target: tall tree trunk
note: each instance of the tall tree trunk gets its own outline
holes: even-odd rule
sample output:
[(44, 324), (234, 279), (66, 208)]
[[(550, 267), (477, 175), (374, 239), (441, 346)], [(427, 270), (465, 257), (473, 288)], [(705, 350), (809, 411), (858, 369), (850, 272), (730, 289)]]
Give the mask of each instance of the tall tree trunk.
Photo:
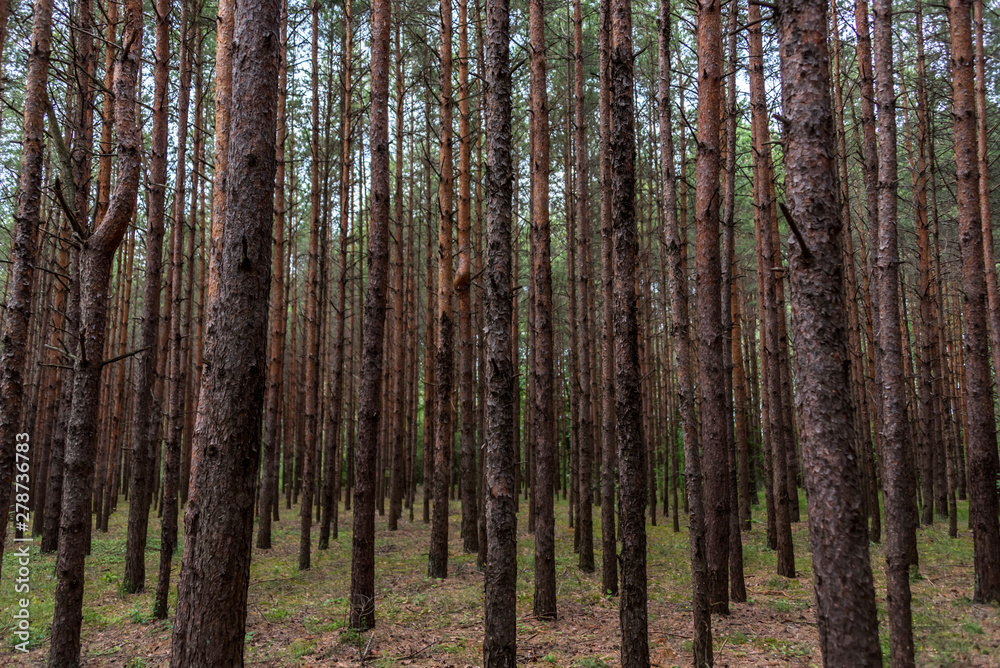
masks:
[(319, 69), (318, 50), (319, 28), (319, 3), (315, 1), (311, 4), (312, 29), (311, 34), (311, 120), (310, 143), (310, 219), (306, 287), (305, 319), (304, 430), (302, 475), (301, 480), (299, 570), (308, 570), (311, 566), (311, 537), (313, 497), (317, 450), (320, 437), (320, 421), (318, 415), (320, 337), (319, 254), (321, 228), (320, 217), (321, 197), (319, 169), (320, 156), (319, 99)]
[(459, 373), (461, 477), (461, 530), (463, 549), (466, 553), (478, 552), (478, 517), (476, 487), (476, 465), (474, 375), (474, 340), (472, 328), (471, 295), (471, 135), (469, 86), (468, 1), (462, 0), (458, 4), (458, 25), (459, 47), (458, 62), (459, 152), (458, 243), (458, 262), (455, 270), (454, 285), (457, 296), (459, 315)]
[(696, 279), (698, 287), (696, 322), (698, 345), (699, 411), (705, 481), (706, 541), (708, 560), (710, 602), (713, 612), (728, 614), (729, 500), (728, 477), (729, 473), (726, 431), (728, 423), (725, 407), (721, 307), (721, 262), (719, 238), (720, 212), (720, 125), (722, 106), (722, 60), (721, 7), (715, 0), (699, 0), (697, 16), (698, 83), (698, 123), (696, 178)]
[(252, 531), (264, 398), (267, 349), (267, 322), (256, 315), (267, 310), (270, 284), (275, 168), (276, 125), (280, 52), (280, 0), (264, 0), (241, 5), (234, 22), (232, 45), (232, 89), (229, 131), (229, 171), (225, 194), (225, 221), (220, 242), (217, 291), (208, 293), (205, 368), (202, 378), (202, 397), (194, 436), (191, 493), (185, 516), (185, 539), (171, 652), (171, 666), (242, 664), (243, 657)]
[(452, 130), (452, 21), (450, 0), (441, 0), (441, 23), (440, 125), (441, 139), (440, 152), (438, 269), (436, 377), (436, 414), (434, 504), (428, 571), (430, 577), (447, 578), (448, 542), (449, 490), (451, 474), (451, 454), (453, 445), (452, 410), (453, 382), (453, 310), (452, 219), (453, 187)]
[(757, 245), (758, 291), (758, 307), (760, 311), (762, 374), (765, 394), (761, 403), (765, 409), (764, 442), (770, 442), (766, 455), (770, 455), (767, 478), (770, 483), (775, 522), (775, 539), (778, 555), (777, 574), (794, 578), (795, 572), (790, 522), (789, 495), (795, 492), (788, 485), (786, 448), (793, 445), (786, 442), (786, 432), (782, 423), (781, 385), (778, 318), (783, 317), (776, 304), (776, 278), (772, 269), (779, 254), (771, 230), (775, 207), (773, 196), (770, 132), (768, 126), (764, 81), (761, 19), (759, 5), (751, 3), (749, 7), (749, 66), (752, 137), (754, 152), (753, 170), (754, 214)]
[(351, 628), (363, 630), (374, 627), (374, 473), (379, 423), (381, 416), (379, 401), (381, 395), (383, 344), (388, 283), (389, 203), (388, 102), (391, 0), (376, 0), (372, 5), (372, 23), (370, 139), (371, 157), (371, 225), (369, 233), (369, 271), (362, 338), (358, 438), (356, 454), (356, 485), (354, 499), (354, 520), (350, 622)]
[[(951, 54), (953, 73), (953, 126), (957, 175), (956, 197), (958, 205), (959, 235), (962, 263), (962, 309), (964, 361), (962, 378), (966, 400), (965, 418), (969, 481), (970, 523), (973, 535), (975, 582), (973, 600), (979, 602), (1000, 601), (1000, 530), (996, 481), (999, 468), (994, 417), (994, 408), (988, 356), (988, 331), (984, 310), (987, 306), (987, 285), (983, 262), (984, 229), (991, 222), (980, 219), (987, 205), (980, 201), (982, 184), (977, 157), (977, 135), (973, 80), (973, 55), (969, 0), (950, 0)], [(994, 273), (994, 267), (990, 264), (987, 271)]]
[(111, 266), (114, 255), (135, 212), (140, 170), (140, 135), (136, 122), (136, 88), (143, 33), (141, 5), (133, 0), (124, 5), (123, 49), (117, 58), (114, 82), (118, 177), (107, 212), (90, 233), (80, 225), (77, 233), (80, 238), (80, 339), (75, 367), (72, 405), (65, 448), (65, 478), (60, 526), (59, 549), (56, 566), (57, 579), (49, 658), (52, 668), (79, 664), (83, 597), (84, 559), (90, 524), (90, 504), (93, 484), (100, 375), (102, 369)]
[(513, 279), (511, 268), (512, 242), (511, 238), (513, 177), (511, 124), (510, 25), (508, 0), (486, 0), (486, 24), (484, 64), (484, 102), (486, 158), (486, 272), (485, 276), (486, 340), (486, 483), (487, 563), (485, 579), (485, 631), (483, 647), (483, 663), (486, 668), (515, 668), (516, 660), (517, 499), (515, 415), (510, 409), (517, 387), (512, 351)]
[(169, 288), (173, 314), (170, 325), (169, 348), (167, 437), (164, 446), (164, 479), (162, 505), (160, 560), (153, 615), (158, 619), (166, 619), (171, 567), (177, 544), (178, 493), (180, 469), (180, 453), (183, 422), (183, 390), (185, 379), (182, 350), (184, 345), (182, 325), (183, 273), (183, 252), (186, 229), (184, 216), (185, 198), (187, 127), (191, 69), (189, 41), (188, 0), (183, 0), (180, 20), (179, 77), (176, 165), (173, 216), (174, 231), (172, 235), (172, 282)]
[(285, 292), (284, 274), (286, 265), (285, 248), (286, 203), (285, 198), (285, 143), (287, 136), (287, 27), (288, 15), (287, 2), (282, 2), (279, 31), (279, 75), (276, 125), (277, 131), (275, 154), (274, 235), (272, 254), (272, 279), (270, 291), (270, 331), (263, 447), (263, 473), (259, 496), (257, 549), (271, 549), (272, 508), (277, 504), (277, 489), (278, 463), (276, 455), (280, 445), (280, 429), (279, 410), (283, 387), (285, 344), (285, 335), (287, 324), (287, 305), (284, 298)]
[(659, 27), (658, 45), (659, 71), (658, 86), (661, 172), (660, 176), (664, 203), (664, 235), (661, 241), (665, 245), (668, 258), (671, 314), (671, 334), (677, 359), (677, 388), (685, 461), (685, 478), (687, 505), (689, 509), (689, 542), (692, 578), (692, 604), (694, 631), (694, 664), (699, 668), (713, 664), (709, 596), (709, 578), (707, 564), (702, 479), (692, 368), (685, 262), (686, 246), (678, 222), (670, 88), (671, 70), (671, 4), (669, 0), (660, 0), (658, 17)]
[(610, 150), (611, 132), (611, 82), (610, 77), (611, 15), (610, 0), (599, 2), (599, 105), (600, 123), (599, 150), (601, 193), (600, 215), (602, 303), (601, 332), (601, 376), (602, 380), (601, 415), (601, 457), (602, 585), (603, 592), (615, 596), (619, 593), (615, 505), (618, 462), (617, 458), (615, 403), (615, 343), (613, 327), (613, 291), (614, 251), (612, 239), (611, 186), (612, 171)]
[(853, 434), (842, 426), (851, 420), (843, 272), (842, 226), (838, 214), (835, 154), (827, 149), (835, 142), (830, 93), (827, 0), (811, 0), (803, 4), (783, 4), (778, 23), (781, 51), (784, 112), (787, 116), (786, 170), (787, 217), (796, 240), (790, 250), (797, 372), (802, 411), (803, 462), (807, 489), (810, 493), (810, 540), (817, 576), (814, 582), (821, 649), (825, 666), (882, 666), (882, 660), (858, 464), (853, 449)]
[(611, 128), (610, 145), (612, 181), (611, 216), (613, 220), (614, 261), (614, 352), (616, 371), (616, 430), (620, 477), (620, 513), (622, 544), (622, 581), (619, 607), (622, 638), (622, 668), (639, 668), (649, 666), (645, 517), (646, 493), (646, 457), (641, 416), (642, 401), (639, 353), (637, 299), (635, 285), (638, 255), (635, 207), (635, 160), (634, 87), (631, 0), (613, 0), (611, 4), (611, 45), (609, 62), (611, 93)]
[(535, 357), (532, 372), (534, 383), (533, 399), (535, 476), (533, 491), (535, 506), (535, 567), (534, 614), (540, 619), (554, 619), (556, 615), (553, 488), (555, 480), (556, 452), (554, 399), (552, 282), (550, 256), (549, 201), (549, 131), (546, 80), (546, 50), (543, 0), (531, 0), (529, 4), (531, 124), (533, 128), (531, 158), (531, 217), (535, 247), (532, 266), (535, 289), (534, 345)]
[(886, 498), (886, 522), (887, 526), (886, 567), (891, 656), (894, 667), (913, 665), (913, 645), (909, 579), (910, 556), (908, 548), (914, 529), (910, 512), (913, 490), (909, 459), (910, 447), (904, 383), (900, 317), (897, 236), (897, 169), (895, 95), (893, 83), (891, 4), (890, 0), (876, 0), (873, 4), (873, 39), (879, 130), (878, 177), (878, 259), (873, 279), (873, 303), (878, 304), (879, 326), (875, 333), (877, 346), (881, 353), (881, 379), (879, 393), (883, 408), (881, 448), (883, 456), (883, 481)]
[(579, 480), (580, 508), (577, 520), (580, 528), (579, 567), (583, 572), (592, 573), (594, 569), (592, 509), (592, 467), (594, 447), (593, 410), (591, 400), (591, 370), (592, 366), (590, 324), (590, 272), (591, 266), (589, 204), (589, 182), (586, 126), (582, 24), (581, 0), (573, 0), (573, 41), (575, 114), (574, 119), (576, 179), (576, 243), (578, 318), (579, 358)]
[[(16, 490), (20, 495), (28, 478), (23, 476), (31, 457), (29, 435), (19, 432), (22, 418), (29, 328), (31, 324), (31, 304), (38, 233), (41, 221), (42, 181), (44, 142), (44, 120), (47, 103), (47, 85), (51, 44), (52, 0), (36, 0), (33, 13), (30, 49), (25, 80), (22, 149), (14, 228), (11, 235), (10, 270), (1, 342), (0, 367), (0, 503), (0, 559), (4, 553), (12, 486), (17, 471)], [(26, 529), (28, 509), (19, 502), (15, 508), (15, 528)], [(6, 4), (4, 8), (4, 33), (6, 29)]]

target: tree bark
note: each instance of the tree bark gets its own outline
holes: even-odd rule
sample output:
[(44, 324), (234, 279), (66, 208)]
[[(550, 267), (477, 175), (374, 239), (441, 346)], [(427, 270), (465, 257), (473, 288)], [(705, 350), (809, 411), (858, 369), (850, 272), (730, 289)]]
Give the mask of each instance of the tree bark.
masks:
[(221, 227), (216, 290), (208, 289), (205, 362), (194, 440), (191, 492), (185, 515), (185, 544), (178, 586), (178, 605), (172, 639), (171, 666), (238, 664), (243, 662), (248, 580), (266, 375), (267, 321), (256, 316), (267, 310), (270, 284), (275, 168), (276, 123), (280, 53), (280, 0), (265, 0), (243, 4), (234, 19), (232, 46), (232, 89), (228, 152), (230, 168), (225, 191), (225, 222), (212, 220)]
[[(10, 271), (2, 334), (2, 352), (0, 358), (0, 494), (0, 559), (3, 555), (12, 491), (18, 491), (13, 500), (23, 507), (19, 497), (29, 480), (25, 474), (30, 464), (30, 434), (17, 433), (21, 426), (29, 333), (38, 231), (41, 223), (42, 179), (44, 144), (44, 120), (47, 103), (47, 86), (51, 44), (52, 0), (35, 0), (24, 94), (22, 149), (14, 226), (11, 236)], [(15, 527), (27, 523), (27, 508), (15, 507)], [(23, 512), (24, 518), (16, 516)]]
[(616, 431), (620, 478), (620, 502), (622, 582), (619, 608), (622, 638), (621, 655), (623, 668), (637, 668), (649, 666), (645, 517), (646, 493), (646, 459), (641, 411), (642, 401), (639, 353), (637, 299), (635, 284), (638, 256), (635, 204), (635, 155), (634, 86), (631, 0), (611, 0), (611, 43), (609, 63), (611, 92), (611, 126), (610, 147), (612, 182), (611, 186), (614, 254), (614, 352), (616, 371)]
[(449, 491), (451, 472), (451, 455), (453, 444), (452, 412), (453, 382), (453, 325), (452, 304), (453, 282), (452, 247), (453, 188), (452, 129), (452, 21), (450, 0), (441, 0), (442, 28), (441, 32), (440, 117), (441, 146), (440, 151), (438, 270), (436, 376), (436, 415), (434, 505), (428, 571), (430, 577), (447, 578), (448, 544)]
[(486, 0), (486, 24), (484, 64), (484, 101), (486, 160), (486, 266), (485, 270), (486, 386), (486, 486), (487, 562), (485, 580), (485, 630), (483, 648), (483, 665), (487, 668), (516, 668), (517, 497), (515, 416), (511, 409), (517, 390), (512, 342), (513, 290), (511, 229), (513, 178), (511, 122), (510, 27), (508, 0)]
[(377, 0), (372, 3), (371, 100), (370, 123), (371, 175), (371, 223), (369, 233), (368, 279), (362, 341), (359, 404), (358, 442), (356, 448), (356, 485), (354, 497), (354, 520), (350, 622), (351, 628), (365, 630), (375, 625), (374, 556), (374, 491), (375, 464), (381, 409), (379, 402), (381, 396), (383, 344), (388, 283), (389, 168), (388, 139), (388, 100), (391, 0)]
[(532, 372), (534, 380), (533, 398), (535, 479), (532, 492), (535, 504), (535, 566), (534, 615), (540, 619), (555, 619), (557, 612), (555, 576), (553, 488), (555, 481), (556, 451), (554, 398), (552, 281), (550, 253), (549, 202), (549, 131), (546, 80), (546, 50), (543, 0), (529, 0), (531, 126), (533, 130), (531, 148), (531, 216), (535, 249), (533, 256), (532, 271), (535, 287), (534, 318), (535, 356)]
[(602, 303), (601, 326), (601, 376), (602, 380), (601, 413), (601, 453), (602, 583), (602, 589), (606, 594), (617, 595), (619, 591), (615, 504), (618, 463), (617, 459), (615, 403), (615, 353), (613, 295), (614, 251), (612, 240), (611, 188), (611, 91), (610, 68), (611, 33), (610, 0), (599, 2), (599, 103), (600, 125), (599, 150), (601, 193), (600, 215)]
[(582, 17), (581, 0), (573, 0), (573, 23), (574, 94), (575, 104), (574, 117), (576, 180), (576, 243), (578, 318), (579, 362), (579, 482), (580, 508), (577, 520), (580, 528), (579, 567), (583, 572), (592, 573), (595, 569), (593, 549), (592, 490), (594, 441), (593, 412), (591, 400), (592, 369), (590, 310), (591, 268), (589, 204), (589, 183), (585, 104)]
[(851, 409), (843, 273), (842, 225), (838, 213), (835, 142), (829, 76), (827, 0), (783, 3), (778, 22), (781, 51), (784, 114), (788, 117), (786, 140), (786, 191), (789, 223), (801, 231), (790, 251), (798, 387), (800, 399), (804, 473), (809, 496), (810, 543), (817, 577), (814, 582), (821, 649), (825, 666), (882, 666), (882, 659), (858, 463), (854, 451), (852, 430), (843, 427), (851, 421)]
[(124, 5), (123, 47), (117, 58), (113, 89), (116, 98), (115, 123), (117, 138), (118, 177), (107, 212), (90, 233), (83, 227), (77, 233), (88, 233), (80, 240), (80, 337), (75, 366), (72, 405), (65, 444), (63, 502), (60, 520), (59, 551), (56, 566), (57, 581), (49, 658), (52, 668), (78, 665), (80, 658), (80, 630), (82, 618), (84, 558), (89, 535), (91, 502), (94, 473), (100, 375), (103, 364), (104, 342), (108, 311), (109, 284), (112, 260), (135, 211), (140, 171), (140, 134), (136, 124), (136, 88), (143, 33), (141, 5), (133, 0)]
[(970, 522), (973, 535), (975, 580), (973, 600), (977, 602), (1000, 601), (1000, 529), (996, 483), (999, 468), (994, 417), (994, 407), (987, 350), (989, 343), (985, 310), (987, 306), (987, 285), (983, 262), (984, 227), (991, 223), (981, 219), (984, 204), (980, 201), (981, 179), (977, 157), (977, 135), (973, 80), (973, 51), (970, 16), (970, 0), (950, 0), (951, 54), (953, 77), (953, 128), (957, 174), (956, 199), (958, 204), (959, 236), (962, 264), (962, 312), (964, 361), (962, 377), (966, 399), (965, 426), (968, 459)]

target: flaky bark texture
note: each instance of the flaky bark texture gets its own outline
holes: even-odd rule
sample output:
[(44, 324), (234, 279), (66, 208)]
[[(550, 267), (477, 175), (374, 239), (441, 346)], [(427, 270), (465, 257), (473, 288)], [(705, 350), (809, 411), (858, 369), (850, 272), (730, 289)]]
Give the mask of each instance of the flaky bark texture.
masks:
[(532, 261), (532, 271), (534, 286), (534, 342), (533, 387), (534, 475), (532, 489), (535, 505), (535, 565), (534, 614), (540, 619), (554, 619), (556, 615), (556, 600), (553, 491), (555, 479), (556, 451), (554, 400), (552, 278), (550, 254), (549, 201), (549, 131), (546, 80), (546, 50), (543, 0), (529, 0), (531, 126), (531, 216), (535, 246)]
[(953, 74), (953, 126), (957, 175), (956, 194), (962, 267), (962, 314), (964, 362), (962, 378), (965, 392), (965, 432), (968, 462), (970, 521), (973, 534), (975, 579), (974, 600), (979, 602), (1000, 601), (1000, 531), (996, 482), (999, 467), (988, 351), (988, 337), (986, 317), (987, 292), (983, 260), (983, 241), (981, 214), (979, 165), (977, 159), (977, 135), (973, 80), (973, 55), (969, 0), (951, 0), (951, 55)]
[(882, 666), (882, 662), (859, 467), (854, 451), (851, 410), (843, 272), (842, 224), (838, 214), (835, 141), (830, 93), (826, 0), (788, 0), (782, 4), (779, 22), (783, 89), (783, 109), (788, 121), (786, 139), (786, 193), (790, 216), (803, 238), (792, 245), (790, 256), (796, 370), (801, 410), (802, 463), (809, 500), (809, 518), (821, 652), (825, 666)]
[[(48, 664), (54, 668), (78, 665), (80, 657), (80, 630), (82, 619), (84, 560), (90, 524), (92, 487), (94, 482), (100, 384), (107, 319), (112, 260), (135, 211), (140, 172), (140, 135), (136, 122), (136, 88), (142, 45), (143, 28), (141, 3), (131, 0), (124, 5), (122, 47), (116, 59), (114, 76), (116, 147), (118, 176), (108, 209), (93, 231), (80, 240), (80, 336), (75, 365), (72, 405), (65, 444), (63, 502), (60, 520), (59, 549), (56, 566), (57, 583)], [(87, 231), (81, 227), (78, 236)]]
[[(24, 92), (22, 151), (14, 227), (11, 236), (10, 269), (6, 307), (3, 324), (0, 361), (0, 479), (0, 560), (3, 556), (16, 459), (22, 462), (29, 460), (17, 457), (15, 437), (21, 423), (27, 355), (28, 334), (31, 317), (31, 303), (38, 227), (40, 223), (44, 142), (44, 121), (47, 98), (46, 90), (51, 46), (52, 0), (37, 0), (34, 5), (31, 38)], [(6, 7), (4, 7), (4, 33), (6, 26)], [(26, 478), (19, 477), (17, 481), (23, 485)]]
[(513, 178), (511, 120), (510, 29), (508, 0), (486, 0), (484, 99), (486, 158), (486, 266), (485, 270), (486, 386), (485, 490), (487, 538), (487, 562), (485, 580), (485, 620), (483, 650), (484, 668), (516, 668), (517, 495), (515, 423), (512, 410), (516, 389), (511, 322), (513, 310), (512, 240), (511, 235)]
[(699, 0), (697, 16), (698, 85), (698, 128), (696, 174), (696, 278), (698, 289), (696, 323), (698, 344), (699, 414), (703, 449), (706, 538), (709, 579), (709, 595), (713, 612), (728, 614), (729, 492), (728, 452), (726, 434), (728, 419), (725, 410), (721, 308), (720, 201), (719, 177), (720, 171), (720, 125), (722, 106), (722, 67), (721, 8), (717, 0)]
[(351, 628), (363, 630), (374, 627), (374, 551), (375, 469), (381, 409), (383, 343), (388, 284), (389, 243), (389, 190), (388, 100), (391, 0), (376, 0), (371, 6), (372, 20), (370, 141), (371, 157), (371, 214), (368, 238), (368, 280), (363, 322), (359, 400), (358, 439), (356, 450), (354, 508), (354, 520), (350, 622)]
[(428, 573), (430, 577), (443, 578), (447, 576), (448, 544), (449, 487), (451, 472), (453, 371), (453, 327), (452, 304), (453, 279), (452, 248), (453, 186), (451, 73), (452, 69), (452, 21), (450, 0), (442, 0), (440, 106), (441, 128), (439, 203), (438, 270), (438, 322), (436, 360), (436, 409), (434, 503)]
[(270, 285), (279, 55), (281, 0), (262, 0), (242, 4), (234, 20), (232, 90), (229, 136), (229, 163), (231, 170), (226, 185), (225, 220), (220, 250), (218, 291), (208, 293), (206, 335), (213, 347), (206, 347), (200, 401), (193, 443), (190, 495), (185, 515), (185, 543), (178, 585), (178, 601), (171, 647), (171, 666), (242, 665), (256, 484), (263, 411), (267, 349), (267, 321), (258, 315), (267, 311)]
[(620, 479), (620, 507), (622, 583), (619, 607), (622, 638), (621, 656), (623, 668), (644, 668), (649, 665), (645, 520), (646, 490), (646, 459), (641, 411), (642, 403), (639, 354), (637, 301), (635, 281), (638, 258), (638, 246), (635, 209), (635, 165), (634, 86), (631, 0), (613, 0), (611, 4), (611, 47), (610, 51), (611, 123), (610, 147), (612, 180), (612, 210), (614, 251), (614, 352), (616, 367), (616, 429)]

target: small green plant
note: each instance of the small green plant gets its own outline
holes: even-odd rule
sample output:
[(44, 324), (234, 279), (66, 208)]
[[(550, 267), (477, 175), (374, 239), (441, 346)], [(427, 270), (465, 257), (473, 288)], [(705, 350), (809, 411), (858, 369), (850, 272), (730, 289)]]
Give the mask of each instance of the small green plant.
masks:
[(289, 645), (288, 650), (290, 654), (296, 658), (301, 658), (314, 652), (316, 644), (314, 640), (296, 639)]
[(574, 668), (610, 668), (610, 664), (603, 660), (598, 658), (585, 658), (579, 659), (574, 663)]

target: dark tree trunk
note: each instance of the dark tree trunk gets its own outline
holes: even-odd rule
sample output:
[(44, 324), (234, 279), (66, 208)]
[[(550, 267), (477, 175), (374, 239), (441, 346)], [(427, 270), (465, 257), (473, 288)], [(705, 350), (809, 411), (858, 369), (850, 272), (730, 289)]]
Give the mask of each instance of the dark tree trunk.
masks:
[[(22, 494), (30, 477), (24, 475), (29, 468), (31, 453), (30, 435), (18, 432), (22, 419), (29, 330), (31, 323), (31, 305), (38, 231), (41, 224), (42, 179), (44, 144), (44, 120), (47, 103), (47, 87), (51, 42), (52, 0), (35, 0), (24, 94), (22, 153), (14, 225), (11, 235), (10, 268), (2, 334), (2, 352), (0, 356), (0, 491), (0, 560), (4, 552), (12, 490)], [(15, 528), (27, 523), (28, 508), (15, 506)], [(4, 6), (4, 31), (6, 31), (6, 6)]]
[[(689, 542), (692, 578), (692, 604), (694, 631), (694, 664), (700, 668), (713, 663), (710, 615), (701, 465), (693, 383), (685, 262), (686, 246), (682, 238), (677, 215), (677, 198), (671, 113), (670, 87), (671, 71), (671, 9), (669, 0), (661, 0), (659, 4), (659, 24), (658, 55), (660, 66), (658, 82), (659, 116), (661, 142), (661, 176), (664, 205), (664, 239), (668, 260), (671, 315), (671, 336), (676, 356), (678, 405), (685, 458), (685, 479), (687, 504), (689, 511)], [(674, 458), (674, 470), (678, 469)]]
[(635, 203), (635, 148), (632, 13), (630, 0), (613, 0), (610, 7), (611, 45), (609, 56), (609, 81), (611, 88), (611, 120), (610, 149), (612, 181), (611, 186), (614, 253), (614, 352), (616, 371), (616, 432), (621, 485), (620, 502), (622, 583), (619, 607), (622, 638), (621, 659), (623, 668), (643, 668), (649, 665), (645, 518), (646, 492), (646, 460), (641, 411), (642, 402), (639, 352), (637, 299), (635, 283), (638, 255)]
[(458, 24), (459, 46), (458, 64), (459, 76), (458, 100), (459, 112), (459, 179), (458, 216), (458, 262), (455, 272), (454, 285), (457, 295), (459, 314), (459, 377), (461, 470), (460, 474), (461, 496), (461, 530), (463, 549), (466, 553), (478, 552), (478, 516), (476, 486), (476, 469), (474, 364), (475, 360), (471, 296), (471, 132), (469, 94), (468, 1), (462, 0), (458, 5)]
[(588, 187), (589, 183), (585, 105), (582, 23), (581, 0), (574, 0), (573, 7), (574, 34), (573, 38), (575, 118), (574, 122), (576, 161), (576, 254), (578, 287), (577, 292), (578, 305), (579, 375), (579, 504), (578, 525), (580, 529), (579, 566), (582, 571), (592, 573), (595, 569), (593, 549), (592, 492), (594, 437), (592, 398), (590, 313), (591, 305), (589, 294), (591, 289), (590, 278), (591, 259)]
[(903, 367), (899, 296), (897, 233), (897, 173), (896, 124), (891, 25), (892, 17), (891, 1), (876, 0), (873, 4), (874, 63), (876, 76), (879, 131), (878, 176), (878, 241), (877, 262), (873, 276), (873, 303), (877, 305), (879, 325), (875, 332), (876, 344), (880, 354), (881, 377), (878, 386), (882, 410), (881, 450), (883, 457), (883, 485), (886, 498), (886, 573), (891, 655), (894, 667), (913, 665), (913, 641), (910, 605), (909, 569), (911, 564), (909, 545), (915, 539), (911, 511), (914, 491), (909, 459), (911, 446), (908, 429)]
[(970, 520), (973, 535), (975, 582), (973, 600), (979, 602), (1000, 601), (1000, 531), (996, 482), (999, 467), (994, 417), (994, 408), (987, 350), (989, 345), (986, 316), (987, 290), (983, 261), (983, 229), (990, 221), (981, 221), (980, 182), (975, 105), (973, 89), (973, 55), (969, 0), (950, 0), (950, 12), (954, 107), (953, 126), (957, 175), (956, 199), (958, 203), (959, 235), (962, 263), (962, 312), (964, 361), (962, 378), (966, 400), (965, 416), (969, 482)]
[(804, 473), (810, 501), (809, 517), (821, 651), (825, 666), (882, 666), (859, 466), (855, 455), (852, 431), (843, 428), (851, 419), (851, 409), (843, 273), (842, 225), (838, 213), (835, 153), (829, 150), (835, 141), (830, 94), (827, 3), (823, 0), (783, 4), (778, 24), (781, 49), (784, 112), (788, 118), (786, 153), (788, 220), (800, 231), (790, 249), (798, 388), (800, 398)]
[(286, 220), (285, 183), (285, 142), (287, 135), (286, 101), (287, 97), (287, 2), (282, 2), (279, 31), (279, 82), (278, 86), (276, 151), (275, 155), (274, 236), (272, 255), (272, 281), (270, 291), (270, 332), (263, 448), (263, 472), (259, 496), (257, 549), (271, 549), (272, 508), (276, 505), (278, 468), (276, 454), (280, 445), (279, 433), (280, 429), (279, 410), (283, 388), (285, 341), (287, 322), (287, 306), (284, 299), (285, 291), (284, 271), (286, 266), (284, 229)]
[(362, 341), (359, 404), (358, 442), (356, 448), (356, 485), (354, 497), (354, 520), (350, 622), (351, 628), (365, 630), (375, 625), (374, 550), (375, 465), (381, 409), (380, 403), (382, 378), (383, 343), (388, 284), (389, 202), (388, 101), (391, 0), (377, 0), (372, 5), (371, 100), (370, 123), (371, 173), (371, 224), (369, 232), (368, 279)]
[(485, 631), (483, 647), (483, 663), (486, 668), (516, 668), (517, 495), (515, 417), (511, 409), (517, 388), (512, 350), (513, 289), (511, 224), (513, 179), (511, 121), (511, 82), (509, 58), (510, 26), (508, 0), (486, 0), (484, 99), (486, 158), (486, 272), (485, 276), (486, 338), (486, 486), (487, 562), (485, 580)]
[(452, 148), (452, 21), (450, 0), (442, 0), (440, 114), (441, 145), (440, 150), (438, 273), (438, 322), (436, 360), (436, 414), (434, 504), (428, 571), (430, 577), (447, 578), (448, 542), (449, 491), (451, 473), (451, 455), (453, 444), (452, 414), (453, 378), (453, 334), (452, 305), (453, 283), (452, 236), (453, 169)]
[(185, 515), (185, 544), (178, 586), (178, 604), (172, 640), (171, 665), (239, 665), (243, 662), (247, 593), (266, 375), (267, 321), (256, 316), (268, 309), (271, 263), (278, 75), (280, 59), (280, 0), (264, 0), (241, 5), (234, 17), (232, 43), (232, 91), (228, 130), (229, 173), (225, 186), (225, 222), (212, 220), (222, 228), (217, 259), (216, 290), (209, 284), (204, 372), (193, 444), (191, 492)]
[(601, 456), (602, 580), (602, 590), (611, 596), (619, 593), (617, 546), (615, 524), (615, 511), (617, 472), (617, 457), (615, 403), (615, 353), (613, 295), (614, 251), (612, 239), (611, 182), (611, 84), (610, 75), (611, 19), (610, 0), (604, 0), (600, 2), (599, 27), (599, 67), (600, 71), (599, 100), (600, 125), (599, 150), (601, 193), (600, 216), (601, 244), (601, 279), (602, 283), (601, 354), (602, 403), (601, 408)]

